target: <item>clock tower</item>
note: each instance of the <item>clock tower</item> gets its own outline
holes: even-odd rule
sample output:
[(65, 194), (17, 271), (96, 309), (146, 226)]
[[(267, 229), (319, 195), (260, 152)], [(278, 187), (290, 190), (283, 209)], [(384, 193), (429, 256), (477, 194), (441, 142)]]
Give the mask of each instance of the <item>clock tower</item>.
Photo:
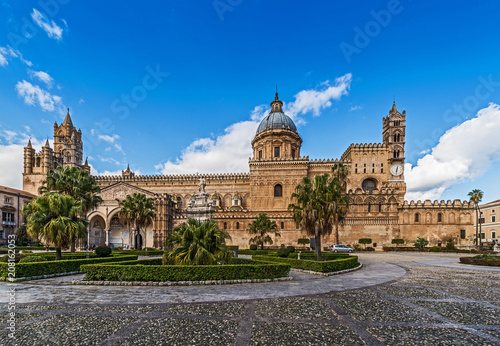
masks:
[(405, 121), (406, 113), (404, 109), (402, 114), (398, 111), (394, 101), (392, 108), (389, 112), (388, 116), (383, 118), (383, 143), (388, 147), (388, 151), (389, 181), (404, 181), (404, 165), (405, 129)]

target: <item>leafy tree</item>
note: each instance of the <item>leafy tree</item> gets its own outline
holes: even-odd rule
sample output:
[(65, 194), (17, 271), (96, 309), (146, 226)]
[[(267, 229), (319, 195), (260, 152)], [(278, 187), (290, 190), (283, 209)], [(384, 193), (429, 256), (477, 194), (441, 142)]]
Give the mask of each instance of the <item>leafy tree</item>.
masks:
[(446, 249), (449, 250), (455, 250), (456, 248), (454, 244), (454, 240), (451, 238), (447, 240), (446, 245)]
[(337, 162), (332, 168), (333, 179), (335, 183), (335, 195), (334, 197), (336, 201), (335, 216), (335, 243), (340, 245), (339, 234), (339, 224), (343, 221), (348, 211), (349, 198), (345, 195), (346, 183), (346, 178), (348, 174), (347, 168), (344, 164)]
[[(134, 224), (135, 231), (139, 234), (142, 228), (146, 228), (153, 222), (155, 215), (155, 208), (152, 200), (147, 198), (144, 194), (135, 193), (132, 195), (127, 195), (125, 199), (119, 203), (121, 209), (119, 214), (124, 217), (128, 220), (130, 224)], [(136, 249), (140, 248), (136, 241), (135, 247)]]
[(24, 226), (20, 226), (22, 227), (19, 227), (15, 234), (15, 245), (18, 246), (28, 246), (31, 244), (32, 240), (32, 238), (27, 234), (26, 227)]
[(310, 239), (308, 238), (299, 238), (297, 242), (299, 244), (303, 245), (310, 244)]
[(419, 237), (418, 237), (416, 241), (414, 243), (414, 247), (416, 247), (422, 249), (427, 245), (429, 244), (429, 240), (428, 242), (426, 239)]
[(479, 202), (481, 202), (483, 197), (483, 193), (484, 192), (479, 189), (475, 189), (468, 193), (469, 198), (470, 196), (470, 201), (474, 203), (476, 212), (476, 245), (478, 246), (480, 245), (479, 240), (479, 233), (478, 228), (480, 225), (479, 214), (480, 216), (479, 210), (480, 212), (479, 206)]
[(394, 239), (392, 239), (391, 243), (394, 244), (396, 244), (398, 247), (400, 244), (404, 244), (405, 240), (404, 242), (404, 239), (396, 238)]
[(225, 240), (230, 238), (229, 234), (219, 228), (214, 220), (209, 220), (202, 222), (195, 219), (189, 219), (187, 222), (174, 228), (172, 232), (168, 234), (165, 244), (165, 248), (174, 250), (167, 251), (164, 257), (164, 264), (168, 263), (182, 265), (210, 265), (220, 263), (229, 263), (233, 253), (225, 246)]
[(264, 248), (264, 244), (273, 244), (273, 241), (269, 233), (274, 233), (277, 238), (281, 235), (277, 231), (277, 225), (275, 221), (271, 221), (265, 213), (260, 213), (255, 219), (249, 226), (248, 232), (251, 234), (255, 234), (256, 235), (249, 240), (250, 244), (260, 245), (262, 251)]
[(83, 237), (87, 234), (87, 230), (88, 220), (80, 217), (83, 207), (81, 202), (68, 195), (63, 195), (56, 193), (47, 193), (43, 195), (35, 198), (26, 206), (22, 208), (22, 213), (27, 219), (27, 224), (26, 228), (29, 235), (36, 239), (42, 238), (45, 242), (49, 242), (55, 245), (56, 251), (56, 260), (62, 259), (61, 253), (63, 248), (71, 244), (72, 239)]
[(321, 261), (321, 237), (331, 233), (337, 207), (336, 192), (338, 182), (334, 179), (330, 179), (329, 174), (315, 176), (314, 183), (307, 177), (303, 177), (300, 184), (296, 186), (295, 191), (292, 195), (294, 202), (287, 207), (292, 210), (292, 214), (294, 219), (308, 235), (315, 237), (315, 243), (317, 256), (317, 260)]
[[(64, 167), (60, 166), (55, 170), (50, 170), (42, 184), (39, 188), (39, 193), (42, 195), (52, 192), (57, 192), (61, 194), (73, 196), (72, 197), (76, 200), (82, 203), (82, 216), (85, 216), (89, 210), (98, 206), (102, 201), (101, 197), (97, 195), (100, 191), (100, 189), (96, 184), (95, 179), (88, 174), (88, 172), (80, 170), (75, 167)], [(71, 252), (75, 252), (75, 247), (76, 239), (71, 239)], [(86, 238), (86, 234), (82, 236)]]
[(358, 242), (361, 244), (364, 244), (365, 245), (365, 249), (366, 249), (366, 245), (370, 244), (372, 243), (372, 239), (370, 238), (360, 238)]

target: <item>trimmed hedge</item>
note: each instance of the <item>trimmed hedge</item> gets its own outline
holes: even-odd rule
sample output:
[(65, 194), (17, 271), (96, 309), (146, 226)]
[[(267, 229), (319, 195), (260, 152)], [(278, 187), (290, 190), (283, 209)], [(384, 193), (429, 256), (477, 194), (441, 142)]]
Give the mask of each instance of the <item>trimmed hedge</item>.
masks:
[(461, 263), (468, 264), (486, 266), (500, 266), (500, 257), (496, 256), (499, 258), (483, 258), (465, 257), (461, 257), (460, 260)]
[[(137, 256), (117, 256), (115, 257), (101, 258), (68, 260), (52, 261), (29, 263), (17, 263), (15, 266), (15, 273), (17, 278), (24, 277), (29, 277), (52, 274), (73, 272), (76, 271), (81, 271), (81, 266), (88, 264), (110, 262), (126, 261), (137, 260)], [(8, 277), (8, 263), (0, 263), (0, 277)]]
[(160, 256), (164, 254), (164, 250), (129, 250), (114, 250), (113, 249), (112, 254), (123, 254), (128, 255), (147, 256)]
[(253, 259), (257, 261), (274, 262), (290, 264), (292, 268), (314, 271), (318, 272), (327, 273), (349, 269), (359, 266), (358, 257), (356, 256), (350, 256), (347, 258), (343, 258), (330, 261), (323, 261), (301, 260), (289, 258), (284, 258), (268, 256), (254, 256)]
[(275, 253), (278, 251), (276, 250), (255, 250), (245, 249), (241, 249), (237, 252), (240, 254), (247, 255), (256, 255), (258, 254), (267, 255), (270, 253)]
[[(335, 260), (336, 259), (349, 257), (349, 253), (342, 253), (326, 252), (322, 252), (321, 255), (323, 261)], [(309, 260), (316, 260), (317, 256), (318, 255), (314, 252), (304, 252), (300, 254), (300, 259)], [(298, 257), (298, 253), (290, 253), (288, 257), (297, 259)]]
[(463, 249), (448, 250), (444, 247), (431, 247), (426, 247), (422, 249), (414, 247), (390, 247), (384, 246), (383, 249), (385, 251), (399, 251), (422, 252), (437, 252), (460, 253), (476, 253), (480, 254), (493, 253), (490, 251), (481, 251), (474, 249), (467, 250)]
[(192, 281), (229, 280), (256, 279), (272, 279), (287, 276), (291, 266), (287, 264), (270, 263), (248, 264), (212, 265), (193, 266), (173, 265), (156, 265), (146, 264), (141, 264), (137, 263), (124, 265), (116, 263), (110, 264), (90, 264), (82, 266), (82, 270), (86, 272), (84, 280), (91, 281)]

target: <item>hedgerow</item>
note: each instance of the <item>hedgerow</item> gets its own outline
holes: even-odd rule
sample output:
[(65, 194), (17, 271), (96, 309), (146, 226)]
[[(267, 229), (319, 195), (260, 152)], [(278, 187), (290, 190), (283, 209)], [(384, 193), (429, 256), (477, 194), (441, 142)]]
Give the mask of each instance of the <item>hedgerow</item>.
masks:
[(253, 256), (252, 260), (259, 261), (271, 262), (284, 263), (289, 264), (293, 268), (314, 271), (318, 272), (327, 273), (349, 269), (359, 266), (358, 257), (356, 256), (350, 256), (347, 258), (342, 258), (330, 261), (318, 261), (306, 260), (300, 259), (284, 258), (269, 256)]

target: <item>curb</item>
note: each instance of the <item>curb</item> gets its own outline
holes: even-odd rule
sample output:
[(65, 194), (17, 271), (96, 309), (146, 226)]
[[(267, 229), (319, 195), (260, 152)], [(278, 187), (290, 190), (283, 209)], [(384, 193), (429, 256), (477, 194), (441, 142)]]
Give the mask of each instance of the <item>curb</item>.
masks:
[(53, 277), (66, 276), (85, 273), (86, 272), (79, 271), (75, 271), (73, 272), (59, 273), (42, 275), (29, 277), (24, 277), (16, 278), (12, 281), (8, 278), (0, 278), (0, 281), (9, 281), (13, 282), (22, 281), (27, 281), (41, 279), (51, 278)]
[(315, 275), (328, 277), (329, 276), (337, 275), (354, 271), (361, 269), (363, 265), (360, 263), (361, 264), (357, 267), (349, 269), (334, 272), (326, 273), (318, 272), (306, 270), (301, 269), (291, 268), (291, 271), (304, 273), (311, 274)]
[(293, 278), (289, 276), (287, 277), (271, 279), (252, 279), (230, 280), (220, 280), (198, 281), (166, 281), (162, 282), (152, 281), (146, 281), (142, 282), (134, 281), (95, 281), (73, 280), (72, 283), (74, 285), (88, 285), (111, 286), (188, 286), (211, 285), (236, 284), (251, 283), (273, 282), (286, 281), (291, 281)]

